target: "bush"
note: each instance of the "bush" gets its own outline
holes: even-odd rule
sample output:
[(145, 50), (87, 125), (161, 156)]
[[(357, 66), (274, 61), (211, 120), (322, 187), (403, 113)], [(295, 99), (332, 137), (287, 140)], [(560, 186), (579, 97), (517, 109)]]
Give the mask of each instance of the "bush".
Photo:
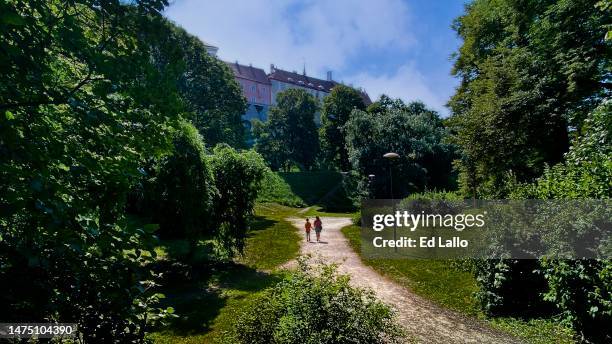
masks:
[(188, 238), (195, 245), (199, 237), (203, 234), (212, 209), (212, 201), (215, 190), (212, 174), (209, 170), (203, 141), (198, 131), (191, 123), (182, 122), (173, 137), (174, 150), (172, 154), (161, 159), (155, 168), (155, 176), (149, 183), (150, 187), (147, 193), (147, 203), (149, 203), (152, 217), (161, 227), (161, 234), (168, 238)]
[(213, 150), (213, 154), (207, 157), (213, 174), (216, 187), (213, 203), (213, 216), (211, 220), (211, 225), (215, 230), (215, 240), (218, 245), (218, 252), (229, 257), (233, 256), (237, 252), (242, 253), (245, 243), (246, 236), (249, 226), (249, 220), (253, 213), (254, 206), (262, 180), (267, 169), (262, 156), (252, 150), (239, 152), (225, 144), (219, 144)]
[(274, 287), (267, 290), (240, 316), (236, 328), (236, 335), (238, 343), (264, 343), (268, 344), (295, 343), (323, 344), (328, 343), (398, 343), (402, 337), (402, 331), (395, 322), (393, 313), (388, 306), (377, 300), (371, 290), (358, 289), (350, 286), (348, 276), (337, 275), (335, 266), (324, 266), (318, 271), (308, 268), (308, 260), (300, 260), (300, 271), (294, 272)]
[[(612, 177), (612, 100), (605, 101), (585, 119), (581, 135), (574, 142), (566, 156), (566, 162), (551, 167), (533, 184), (520, 185), (515, 192), (516, 197), (567, 199), (610, 199), (612, 195), (610, 184)], [(601, 342), (609, 342), (612, 338), (612, 332), (608, 324), (612, 322), (612, 266), (612, 262), (608, 260), (542, 260), (542, 269), (549, 288), (544, 298), (554, 303), (561, 312), (564, 320), (577, 330), (584, 341)]]

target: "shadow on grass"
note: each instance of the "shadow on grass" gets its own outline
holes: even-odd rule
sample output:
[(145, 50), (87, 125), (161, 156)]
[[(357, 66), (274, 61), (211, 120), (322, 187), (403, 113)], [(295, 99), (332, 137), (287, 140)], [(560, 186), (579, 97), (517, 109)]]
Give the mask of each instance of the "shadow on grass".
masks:
[(296, 172), (278, 173), (290, 187), (292, 192), (301, 198), (309, 205), (316, 205), (321, 206), (323, 211), (332, 212), (347, 212), (354, 211), (354, 205), (346, 193), (342, 184), (342, 176), (339, 172), (333, 171), (312, 171), (308, 172)]
[(280, 276), (266, 273), (240, 264), (230, 263), (217, 263), (215, 264), (201, 264), (196, 267), (191, 267), (191, 277), (181, 281), (171, 281), (159, 291), (167, 296), (162, 301), (162, 307), (173, 307), (178, 317), (170, 321), (169, 325), (161, 330), (180, 336), (203, 334), (209, 331), (215, 319), (227, 304), (228, 298), (237, 296), (229, 296), (228, 292), (241, 295), (241, 292), (250, 293), (261, 291), (280, 281)]
[[(269, 218), (263, 216), (255, 215), (254, 215), (251, 220), (250, 227), (251, 228), (249, 228), (251, 232), (263, 230), (270, 228), (275, 225), (279, 221), (269, 219)], [(249, 235), (254, 235), (254, 233), (250, 233)]]

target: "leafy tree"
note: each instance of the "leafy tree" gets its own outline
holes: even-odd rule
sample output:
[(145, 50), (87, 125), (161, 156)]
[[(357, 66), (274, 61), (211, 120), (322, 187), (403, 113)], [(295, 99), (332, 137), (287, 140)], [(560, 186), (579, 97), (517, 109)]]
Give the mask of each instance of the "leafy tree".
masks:
[(164, 62), (176, 55), (176, 49), (180, 55), (175, 64), (181, 71), (180, 77), (176, 79), (178, 92), (184, 103), (187, 110), (193, 113), (192, 120), (202, 135), (206, 144), (212, 147), (219, 143), (226, 143), (238, 148), (244, 146), (245, 134), (241, 116), (246, 112), (246, 100), (243, 96), (241, 90), (228, 66), (223, 62), (208, 54), (203, 43), (196, 37), (188, 33), (182, 28), (165, 19), (156, 26), (161, 38), (153, 54), (155, 61)]
[[(544, 174), (533, 183), (520, 185), (514, 189), (513, 197), (520, 198), (555, 199), (602, 199), (611, 200), (612, 194), (612, 101), (607, 100), (586, 117), (580, 135), (573, 143), (564, 162), (546, 169)], [(612, 341), (612, 333), (608, 325), (612, 320), (612, 263), (610, 259), (604, 260), (541, 260), (541, 270), (548, 283), (548, 290), (545, 295), (545, 299), (554, 303), (562, 313), (564, 321), (573, 326), (585, 341), (596, 343)]]
[(358, 91), (350, 87), (342, 85), (337, 85), (332, 90), (330, 94), (324, 99), (321, 116), (321, 125), (320, 132), (321, 148), (324, 158), (334, 166), (345, 172), (350, 169), (350, 164), (347, 151), (345, 144), (345, 136), (341, 129), (349, 118), (351, 113), (355, 109), (364, 110), (365, 106), (361, 97)]
[(129, 226), (123, 213), (127, 192), (138, 180), (140, 173), (138, 169), (145, 157), (158, 156), (170, 150), (168, 134), (181, 117), (174, 86), (177, 75), (168, 65), (152, 66), (150, 48), (157, 38), (151, 30), (150, 22), (142, 20), (145, 16), (159, 17), (166, 0), (141, 0), (132, 5), (119, 1), (77, 1), (3, 1), (0, 5), (0, 168), (0, 303), (5, 311), (2, 315), (4, 321), (76, 322), (86, 342), (123, 342), (142, 341), (150, 322), (165, 313), (152, 307), (159, 296), (153, 293), (154, 279), (146, 265), (154, 257), (152, 232), (156, 226)]
[[(454, 157), (454, 147), (444, 141), (448, 134), (436, 112), (427, 109), (423, 103), (415, 102), (398, 108), (391, 108), (375, 115), (359, 110), (355, 110), (345, 125), (346, 141), (350, 162), (360, 177), (360, 189), (364, 189), (368, 181), (366, 175), (375, 174), (374, 185), (370, 185), (374, 196), (378, 198), (390, 197), (389, 180), (389, 165), (393, 163), (393, 197), (404, 197), (410, 192), (422, 191), (426, 189), (453, 189), (452, 167), (451, 162)], [(386, 152), (397, 152), (401, 157), (392, 161), (388, 161), (382, 157)]]
[(455, 139), (466, 157), (458, 162), (465, 192), (470, 193), (475, 188), (480, 196), (502, 196), (505, 172), (511, 170), (519, 181), (530, 180), (542, 174), (545, 164), (559, 163), (568, 147), (568, 125), (580, 128), (584, 114), (594, 107), (602, 96), (610, 93), (610, 45), (604, 41), (605, 14), (594, 7), (596, 1), (582, 0), (515, 1), (507, 2), (487, 0), (478, 0), (466, 6), (466, 13), (455, 21), (454, 27), (463, 41), (456, 58), (453, 73), (461, 78), (461, 84), (450, 102), (453, 113), (451, 123), (456, 132)]
[(402, 343), (402, 331), (395, 321), (395, 317), (390, 308), (375, 298), (374, 293), (370, 290), (359, 289), (350, 286), (348, 276), (338, 276), (333, 266), (324, 266), (320, 272), (308, 267), (306, 261), (300, 260), (300, 271), (292, 273), (274, 287), (264, 291), (239, 318), (235, 335), (238, 343), (272, 343), (276, 344), (293, 343), (320, 343), (324, 344), (343, 343)]
[(153, 220), (161, 225), (161, 232), (165, 237), (188, 238), (194, 250), (198, 240), (205, 232), (212, 209), (212, 201), (216, 191), (213, 178), (206, 159), (206, 153), (202, 139), (196, 128), (191, 123), (183, 122), (173, 136), (174, 151), (169, 155), (164, 157), (157, 162), (152, 180), (147, 183), (151, 189), (147, 193), (147, 207)]
[(215, 230), (214, 235), (221, 253), (231, 257), (236, 251), (242, 253), (245, 245), (245, 241), (258, 192), (265, 173), (269, 171), (262, 157), (253, 150), (239, 152), (227, 145), (219, 144), (213, 150), (213, 154), (207, 157), (213, 174), (217, 192), (214, 197), (213, 215), (211, 224)]
[(314, 118), (317, 107), (317, 103), (314, 97), (302, 89), (289, 89), (277, 94), (277, 105), (270, 110), (268, 122), (261, 124), (255, 124), (254, 132), (257, 136), (256, 150), (263, 156), (273, 169), (283, 168), (288, 171), (293, 163), (306, 170), (313, 166), (319, 150), (318, 134)]
[(398, 98), (394, 99), (384, 94), (379, 97), (379, 99), (368, 106), (366, 112), (373, 114), (383, 114), (393, 109), (398, 110), (407, 110), (407, 106), (402, 100)]

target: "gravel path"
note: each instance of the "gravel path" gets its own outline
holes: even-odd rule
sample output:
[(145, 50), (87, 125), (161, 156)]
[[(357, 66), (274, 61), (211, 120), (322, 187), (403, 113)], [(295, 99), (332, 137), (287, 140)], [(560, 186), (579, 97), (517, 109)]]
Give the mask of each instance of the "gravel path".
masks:
[[(360, 258), (352, 249), (340, 229), (351, 224), (350, 218), (322, 217), (323, 229), (321, 243), (301, 241), (301, 255), (311, 254), (314, 262), (321, 260), (325, 262), (338, 264), (340, 273), (351, 275), (351, 283), (356, 286), (369, 288), (373, 289), (379, 298), (397, 310), (399, 321), (414, 338), (410, 339), (420, 343), (521, 343), (516, 339), (490, 328), (482, 321), (464, 316), (436, 305), (377, 273), (371, 268), (363, 264)], [(295, 225), (304, 239), (303, 225), (305, 219), (291, 218), (287, 220)], [(295, 261), (286, 264), (287, 269), (295, 266)], [(311, 240), (315, 239), (314, 229), (311, 233)]]

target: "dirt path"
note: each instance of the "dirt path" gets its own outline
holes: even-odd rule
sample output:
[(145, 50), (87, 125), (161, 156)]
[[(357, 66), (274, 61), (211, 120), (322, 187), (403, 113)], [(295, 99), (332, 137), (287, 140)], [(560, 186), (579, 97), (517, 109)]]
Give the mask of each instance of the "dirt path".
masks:
[[(440, 307), (421, 297), (416, 295), (407, 289), (384, 277), (362, 263), (359, 257), (352, 249), (340, 229), (351, 224), (351, 220), (347, 218), (338, 218), (328, 217), (322, 219), (324, 226), (321, 243), (301, 241), (301, 254), (311, 254), (314, 262), (320, 259), (326, 262), (339, 264), (339, 273), (349, 274), (353, 285), (373, 289), (379, 298), (396, 309), (400, 323), (404, 326), (417, 342), (428, 343), (521, 343), (516, 339), (492, 329), (479, 320), (468, 318), (452, 311)], [(303, 238), (303, 219), (288, 218), (298, 229)], [(296, 262), (289, 262), (286, 267), (294, 267)], [(314, 230), (311, 234), (313, 241), (315, 237)]]

